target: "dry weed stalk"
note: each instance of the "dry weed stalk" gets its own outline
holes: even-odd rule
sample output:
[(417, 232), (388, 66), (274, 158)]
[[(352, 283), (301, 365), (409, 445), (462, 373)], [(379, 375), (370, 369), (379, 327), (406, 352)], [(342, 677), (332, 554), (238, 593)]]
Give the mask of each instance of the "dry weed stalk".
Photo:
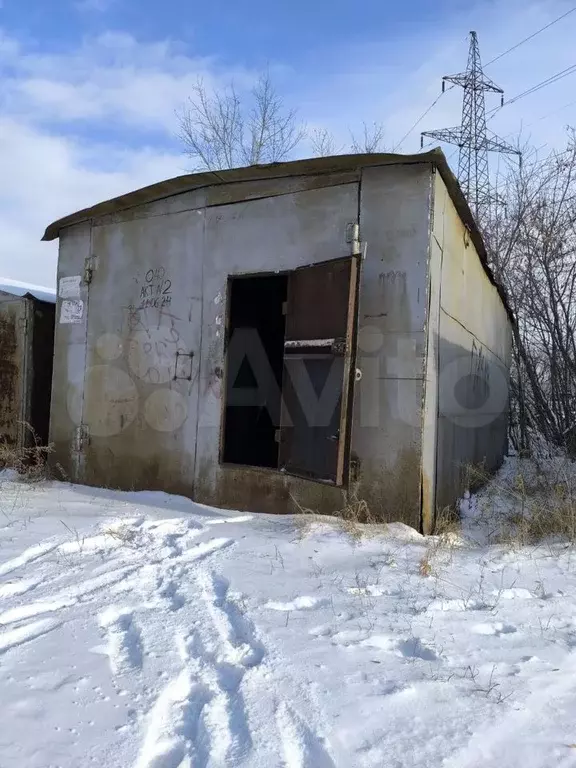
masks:
[(44, 446), (39, 443), (39, 439), (33, 428), (23, 421), (23, 426), (27, 433), (27, 438), (21, 446), (13, 445), (0, 441), (0, 468), (14, 469), (19, 475), (21, 480), (28, 482), (38, 482), (47, 478), (48, 474), (47, 463), (48, 456), (53, 450), (53, 445)]

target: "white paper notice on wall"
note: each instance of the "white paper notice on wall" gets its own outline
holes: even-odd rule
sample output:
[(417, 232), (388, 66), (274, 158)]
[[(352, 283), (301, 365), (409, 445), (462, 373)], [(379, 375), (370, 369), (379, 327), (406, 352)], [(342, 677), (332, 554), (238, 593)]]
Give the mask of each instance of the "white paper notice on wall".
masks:
[(75, 324), (82, 323), (84, 312), (84, 303), (82, 300), (64, 299), (61, 304), (60, 321), (61, 324)]
[(63, 277), (59, 279), (59, 289), (58, 293), (60, 298), (80, 298), (81, 275), (76, 275), (75, 276)]

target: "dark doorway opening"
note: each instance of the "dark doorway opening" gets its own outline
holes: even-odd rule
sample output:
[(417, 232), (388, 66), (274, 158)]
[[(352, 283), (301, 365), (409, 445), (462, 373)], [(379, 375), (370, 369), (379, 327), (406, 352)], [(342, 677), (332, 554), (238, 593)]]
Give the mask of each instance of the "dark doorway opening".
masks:
[(29, 442), (31, 437), (40, 445), (48, 445), (51, 401), (55, 324), (55, 305), (47, 302), (35, 301), (33, 313), (32, 350), (32, 364), (33, 372), (31, 401), (30, 424), (34, 435), (28, 437)]
[(285, 274), (230, 278), (228, 288), (228, 306), (226, 399), (222, 461), (228, 463), (274, 468), (278, 468), (279, 448), (277, 437), (281, 411), (285, 324), (285, 303), (287, 298), (288, 278)]
[(353, 256), (300, 267), (281, 275), (255, 275), (229, 278), (228, 287), (225, 409), (221, 461), (225, 463), (271, 468), (295, 475), (340, 485), (346, 482), (349, 451), (350, 422), (359, 270), (359, 257)]

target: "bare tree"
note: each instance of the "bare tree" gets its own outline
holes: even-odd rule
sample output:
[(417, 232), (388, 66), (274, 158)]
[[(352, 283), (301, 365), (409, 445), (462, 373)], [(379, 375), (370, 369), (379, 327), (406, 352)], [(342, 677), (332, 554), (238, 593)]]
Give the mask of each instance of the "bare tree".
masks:
[(381, 151), (385, 151), (384, 144), (384, 129), (382, 124), (373, 122), (371, 126), (363, 122), (362, 134), (358, 135), (351, 131), (351, 144), (347, 146), (343, 145), (338, 146), (337, 142), (333, 134), (325, 128), (317, 128), (310, 134), (310, 142), (314, 156), (325, 156), (346, 153), (357, 154), (372, 153)]
[(363, 154), (364, 153), (373, 153), (383, 151), (384, 135), (384, 129), (382, 124), (374, 122), (369, 126), (364, 121), (363, 126), (362, 134), (358, 136), (351, 132), (351, 149), (353, 153)]
[(533, 436), (542, 437), (548, 444), (573, 451), (576, 446), (576, 141), (571, 132), (566, 151), (553, 153), (542, 161), (533, 157), (520, 168), (511, 168), (502, 194), (506, 204), (497, 206), (484, 224), (484, 233), (496, 275), (505, 286), (517, 321), (513, 329), (513, 359), (511, 389), (512, 439), (517, 449), (530, 449)]
[(342, 146), (338, 149), (334, 135), (327, 128), (315, 128), (310, 135), (310, 139), (313, 155), (317, 157), (322, 157), (340, 154), (342, 150)]
[(242, 99), (232, 83), (223, 90), (208, 90), (202, 80), (198, 80), (185, 108), (178, 115), (180, 126), (180, 137), (184, 144), (186, 153), (194, 160), (196, 169), (214, 170), (282, 161), (288, 159), (305, 135), (304, 127), (297, 123), (295, 110), (286, 109), (283, 101), (272, 84), (270, 76), (267, 72), (261, 75), (247, 98)]

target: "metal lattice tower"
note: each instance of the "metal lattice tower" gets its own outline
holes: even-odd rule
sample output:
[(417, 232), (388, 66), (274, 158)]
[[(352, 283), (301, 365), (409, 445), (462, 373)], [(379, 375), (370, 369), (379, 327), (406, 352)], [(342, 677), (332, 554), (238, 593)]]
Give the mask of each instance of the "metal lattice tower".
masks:
[(444, 76), (442, 82), (442, 92), (447, 82), (463, 87), (462, 119), (459, 127), (449, 128), (423, 132), (421, 142), (425, 136), (459, 146), (458, 177), (462, 190), (478, 220), (488, 205), (497, 198), (491, 193), (488, 166), (488, 151), (520, 155), (519, 151), (491, 132), (487, 131), (485, 111), (485, 92), (493, 92), (501, 94), (501, 106), (503, 102), (503, 90), (483, 73), (477, 36), (473, 30), (470, 34), (470, 45), (466, 72), (454, 75)]

